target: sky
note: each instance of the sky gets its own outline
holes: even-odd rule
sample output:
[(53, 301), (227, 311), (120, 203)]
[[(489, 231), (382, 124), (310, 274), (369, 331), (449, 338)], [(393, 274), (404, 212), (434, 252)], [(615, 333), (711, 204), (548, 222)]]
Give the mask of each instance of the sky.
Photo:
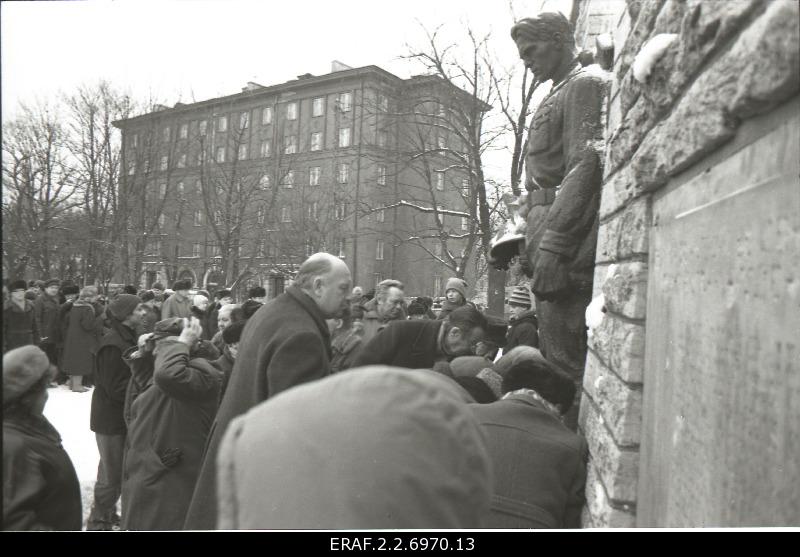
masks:
[(1, 2), (2, 110), (4, 122), (15, 116), (20, 102), (44, 101), (104, 78), (139, 101), (158, 100), (169, 106), (236, 93), (250, 80), (265, 86), (283, 82), (305, 73), (328, 74), (334, 59), (353, 67), (377, 65), (405, 79), (420, 70), (398, 57), (408, 52), (407, 44), (424, 44), (423, 26), (431, 31), (442, 24), (441, 36), (447, 41), (464, 44), (463, 26), (468, 23), (478, 34), (493, 33), (492, 48), (505, 65), (521, 64), (509, 31), (514, 19), (529, 16), (543, 10), (569, 12), (573, 0), (287, 0), (283, 1), (221, 0), (91, 0), (56, 2)]

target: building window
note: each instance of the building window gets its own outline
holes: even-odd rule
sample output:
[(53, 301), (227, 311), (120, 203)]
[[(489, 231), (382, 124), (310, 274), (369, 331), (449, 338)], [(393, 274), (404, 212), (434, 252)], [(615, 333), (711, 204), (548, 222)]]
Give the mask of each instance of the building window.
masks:
[(337, 179), (338, 183), (342, 184), (346, 184), (348, 182), (349, 172), (349, 165), (346, 163), (339, 163), (337, 171)]
[(470, 227), (470, 221), (469, 217), (462, 217), (461, 220), (461, 230), (464, 231), (469, 231)]
[(318, 218), (318, 203), (315, 201), (308, 205), (307, 210), (307, 215), (308, 219), (315, 220)]
[(257, 252), (257, 256), (262, 258), (265, 257), (265, 242), (263, 239), (258, 241)]
[(197, 157), (197, 166), (201, 166), (205, 164), (206, 156), (205, 150), (201, 150), (198, 152)]
[(258, 209), (257, 214), (257, 223), (262, 226), (265, 222), (265, 217), (266, 213), (265, 208), (262, 204)]
[(205, 136), (207, 133), (207, 120), (200, 120), (198, 126), (198, 132), (200, 136)]
[(194, 212), (194, 216), (193, 225), (196, 226), (202, 226), (202, 220), (203, 215), (201, 210), (197, 210)]
[(378, 146), (382, 148), (386, 148), (388, 144), (388, 132), (384, 130), (378, 130), (377, 135), (377, 142)]
[(444, 172), (438, 172), (438, 170), (435, 174), (435, 186), (438, 191), (444, 191)]
[(443, 103), (439, 102), (438, 105), (438, 109), (437, 113), (440, 118), (445, 118), (446, 116), (446, 109)]
[(381, 223), (385, 222), (385, 209), (381, 209), (376, 212), (376, 222)]
[(320, 151), (322, 148), (322, 132), (313, 132), (311, 135), (311, 144), (310, 151)]
[(163, 130), (163, 140), (166, 142), (168, 142), (170, 138), (170, 129), (169, 127), (165, 127)]
[(188, 123), (185, 123), (180, 126), (179, 131), (179, 135), (180, 139), (187, 139), (188, 137)]
[(284, 149), (285, 154), (292, 154), (296, 153), (297, 149), (297, 135), (289, 135), (284, 138), (285, 147), (285, 151)]
[(339, 94), (338, 99), (338, 107), (341, 112), (347, 112), (351, 110), (352, 106), (352, 94), (348, 92), (344, 92)]
[(163, 213), (161, 213), (158, 218), (158, 225), (161, 229), (162, 228), (165, 226), (165, 214)]
[(220, 116), (217, 120), (217, 131), (220, 132), (226, 132), (227, 130), (227, 116)]
[(335, 239), (335, 247), (338, 257), (344, 259), (346, 256), (346, 239), (342, 238)]
[(376, 246), (376, 260), (383, 260), (384, 258), (384, 242), (382, 241), (377, 241)]
[(137, 134), (133, 134), (130, 136), (130, 140), (129, 144), (131, 148), (136, 148), (138, 145), (138, 136)]
[(383, 274), (381, 273), (374, 273), (374, 284), (377, 289), (378, 284), (383, 281)]
[(447, 148), (446, 139), (444, 135), (443, 134), (439, 134), (438, 136), (437, 134), (437, 148), (440, 149), (445, 149)]
[(436, 274), (433, 278), (433, 290), (434, 296), (438, 296), (442, 294), (442, 277), (437, 275)]
[(281, 222), (282, 222), (286, 223), (291, 222), (291, 214), (290, 207), (286, 206), (285, 206), (281, 208)]
[(322, 97), (312, 99), (312, 117), (318, 117), (324, 115), (324, 98)]
[(272, 107), (265, 107), (262, 111), (262, 125), (268, 125), (272, 123), (272, 114), (273, 112)]
[(221, 163), (225, 162), (225, 148), (223, 147), (218, 147), (216, 151), (216, 162)]
[(261, 142), (260, 152), (262, 158), (271, 157), (271, 140), (268, 139)]
[(160, 170), (165, 171), (163, 170), (167, 170), (168, 166), (168, 156), (165, 155), (160, 158)]
[(345, 220), (346, 216), (346, 202), (335, 202), (335, 219), (340, 221)]
[(434, 245), (433, 248), (433, 252), (434, 256), (438, 257), (442, 257), (443, 252), (442, 245), (441, 243), (437, 241)]
[(386, 165), (380, 164), (378, 167), (378, 171), (377, 184), (382, 186), (386, 186), (386, 180), (387, 170)]
[(249, 126), (250, 114), (249, 112), (242, 112), (240, 115), (240, 121), (239, 119), (240, 129), (244, 130), (248, 128)]
[(378, 109), (383, 112), (388, 112), (388, 97), (382, 93), (378, 93), (377, 98)]
[(194, 193), (201, 194), (203, 190), (202, 189), (202, 184), (200, 179), (195, 180), (195, 188), (194, 192), (190, 192), (190, 193)]
[(221, 250), (219, 244), (215, 243), (211, 245), (212, 257), (220, 257), (221, 255)]
[(294, 171), (292, 170), (287, 170), (283, 177), (282, 184), (286, 187), (291, 189), (294, 185)]
[(287, 120), (297, 120), (297, 102), (289, 102), (287, 106), (286, 114)]
[(136, 170), (136, 165), (134, 161), (130, 161), (128, 164), (128, 175), (134, 175)]
[(192, 248), (192, 257), (200, 257), (201, 249), (201, 244), (199, 243), (193, 243)]
[(238, 158), (239, 160), (243, 160), (247, 159), (247, 156), (248, 146), (243, 144), (238, 146)]
[(178, 159), (177, 166), (179, 168), (185, 168), (186, 166), (187, 156), (185, 153), (180, 155)]
[(159, 197), (162, 199), (166, 197), (167, 187), (167, 183), (163, 183), (159, 185)]
[(350, 128), (339, 128), (339, 147), (349, 147), (351, 140), (351, 132)]
[(271, 183), (271, 179), (269, 174), (265, 173), (260, 177), (259, 182), (259, 187), (266, 189), (270, 187)]
[(470, 193), (470, 185), (468, 177), (461, 180), (461, 188), (463, 193), (468, 194)]
[(320, 167), (311, 167), (309, 170), (309, 186), (318, 186), (320, 181), (321, 169)]

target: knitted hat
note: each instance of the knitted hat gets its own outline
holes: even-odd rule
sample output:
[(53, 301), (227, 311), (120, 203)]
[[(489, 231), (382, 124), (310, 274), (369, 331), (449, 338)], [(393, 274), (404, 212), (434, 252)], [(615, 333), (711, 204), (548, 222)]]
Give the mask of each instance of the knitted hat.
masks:
[(10, 284), (8, 288), (10, 293), (16, 290), (27, 290), (27, 283), (23, 280), (15, 280), (10, 283)]
[(26, 345), (7, 352), (3, 357), (3, 404), (5, 405), (25, 395), (44, 375), (49, 373), (50, 369), (49, 359), (43, 350), (33, 345)]
[(155, 289), (163, 291), (164, 289), (163, 284), (159, 282), (155, 282), (151, 287), (151, 289)]
[(123, 293), (118, 295), (114, 301), (108, 306), (108, 311), (116, 318), (121, 321), (127, 318), (136, 308), (141, 302), (140, 297), (130, 294)]
[(61, 287), (61, 283), (60, 280), (56, 279), (50, 279), (45, 282), (45, 288), (46, 288), (53, 285)]
[(508, 301), (508, 305), (530, 308), (531, 306), (530, 289), (525, 285), (520, 285), (515, 287), (514, 291)]
[(172, 290), (176, 291), (183, 290), (187, 290), (191, 289), (192, 285), (191, 281), (187, 279), (178, 280), (173, 283)]
[(64, 285), (61, 290), (63, 295), (76, 295), (78, 294), (80, 290), (78, 286), (76, 285)]
[(445, 295), (448, 290), (453, 289), (460, 293), (465, 301), (466, 299), (466, 293), (467, 283), (462, 279), (455, 277), (448, 279), (445, 289)]

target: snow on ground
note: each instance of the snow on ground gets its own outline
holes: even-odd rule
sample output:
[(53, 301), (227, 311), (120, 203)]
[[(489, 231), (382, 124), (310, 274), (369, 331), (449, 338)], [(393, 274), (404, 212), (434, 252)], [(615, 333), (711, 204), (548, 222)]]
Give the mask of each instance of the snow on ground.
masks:
[(55, 388), (48, 389), (49, 397), (44, 410), (44, 414), (61, 435), (63, 445), (73, 463), (81, 486), (84, 521), (84, 526), (91, 507), (93, 488), (96, 479), (99, 456), (94, 434), (89, 428), (92, 390), (82, 393), (72, 392), (65, 384)]

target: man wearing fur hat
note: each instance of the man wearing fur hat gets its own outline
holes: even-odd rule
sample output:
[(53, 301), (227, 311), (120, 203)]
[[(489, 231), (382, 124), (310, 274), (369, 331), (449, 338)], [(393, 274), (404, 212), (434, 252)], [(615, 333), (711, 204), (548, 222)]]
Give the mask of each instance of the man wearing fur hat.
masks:
[(87, 526), (87, 530), (111, 530), (120, 522), (116, 512), (116, 505), (121, 493), (122, 465), (126, 433), (124, 414), (125, 395), (131, 372), (122, 355), (131, 347), (137, 345), (137, 331), (145, 312), (138, 297), (130, 294), (120, 294), (107, 308), (110, 330), (102, 339), (96, 355), (96, 385), (92, 397), (90, 428), (95, 433), (100, 459), (92, 509)]
[(41, 337), (40, 342), (40, 346), (47, 355), (52, 364), (56, 364), (57, 360), (56, 341), (57, 337), (59, 310), (59, 295), (60, 281), (57, 279), (50, 279), (45, 282), (45, 287), (43, 291), (34, 302), (34, 315)]
[(24, 280), (16, 280), (11, 282), (9, 286), (10, 298), (4, 305), (3, 314), (3, 352), (29, 344), (39, 344), (40, 337), (34, 313), (33, 303), (26, 298), (26, 284)]
[[(43, 414), (48, 395), (47, 387), (55, 370), (42, 350), (36, 346), (28, 345), (10, 351), (3, 356), (3, 530), (80, 530), (82, 521), (81, 494), (75, 469), (61, 442), (59, 433)], [(21, 291), (24, 297), (24, 282)]]
[(183, 317), (187, 318), (192, 316), (192, 301), (189, 295), (189, 291), (191, 288), (191, 281), (187, 279), (176, 281), (173, 285), (174, 294), (164, 301), (161, 310), (161, 319), (168, 319), (174, 317)]

